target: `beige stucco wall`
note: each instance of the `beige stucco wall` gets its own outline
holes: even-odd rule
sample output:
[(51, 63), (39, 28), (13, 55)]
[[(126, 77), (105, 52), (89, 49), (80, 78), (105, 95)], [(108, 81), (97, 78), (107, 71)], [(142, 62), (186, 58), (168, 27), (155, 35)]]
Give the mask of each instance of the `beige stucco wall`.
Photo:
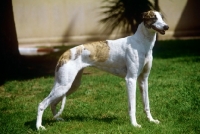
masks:
[(161, 40), (162, 39), (166, 39), (193, 38), (199, 38), (200, 36), (200, 24), (198, 20), (200, 20), (199, 10), (200, 0), (159, 0), (159, 3), (161, 10), (165, 17), (165, 21), (169, 24), (170, 28), (168, 32), (167, 31), (165, 36), (159, 36)]
[(50, 44), (66, 42), (78, 42), (86, 40), (92, 37), (89, 36), (94, 36), (94, 37), (99, 35), (99, 31), (100, 29), (98, 21), (100, 19), (99, 12), (100, 2), (91, 0), (57, 0), (59, 1), (51, 0), (13, 0), (13, 7), (14, 13), (17, 32), (19, 44), (33, 44), (31, 43), (38, 44), (43, 43)]
[[(103, 0), (55, 0), (13, 0), (13, 7), (16, 27), (19, 45), (53, 45), (74, 44), (97, 40), (112, 39), (122, 37), (126, 35), (123, 33), (114, 33), (111, 35), (102, 32), (102, 28), (103, 24), (100, 24), (99, 21), (104, 15), (100, 14)], [(199, 24), (195, 23), (195, 26), (192, 27), (189, 25), (180, 24), (179, 20), (183, 19), (183, 13), (188, 4), (188, 0), (159, 0), (159, 4), (161, 9), (164, 14), (166, 22), (169, 24), (170, 28), (165, 36), (159, 36), (159, 39), (171, 39), (176, 37), (172, 36), (175, 34), (174, 30), (180, 34), (189, 31), (194, 33), (199, 31)], [(191, 20), (189, 15), (189, 19), (190, 23), (192, 19)], [(199, 1), (197, 0), (189, 0), (192, 1)], [(177, 28), (178, 24), (180, 27)]]
[(168, 39), (173, 38), (174, 32), (175, 29), (178, 24), (178, 21), (181, 17), (182, 12), (184, 9), (186, 5), (187, 1), (188, 0), (160, 0), (159, 3), (161, 10), (162, 14), (164, 15), (165, 19), (164, 19), (166, 22), (170, 27), (169, 31), (167, 31), (165, 36), (158, 36), (162, 39), (166, 39), (166, 38)]

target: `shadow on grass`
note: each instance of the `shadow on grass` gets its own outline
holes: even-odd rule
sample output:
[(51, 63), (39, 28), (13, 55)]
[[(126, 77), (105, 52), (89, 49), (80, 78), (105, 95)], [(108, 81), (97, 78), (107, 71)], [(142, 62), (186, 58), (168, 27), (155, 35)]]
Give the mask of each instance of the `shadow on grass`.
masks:
[(81, 121), (79, 122), (90, 121), (91, 120), (100, 122), (111, 123), (112, 121), (118, 119), (115, 117), (102, 117), (104, 118), (100, 117), (102, 118), (98, 117), (94, 117), (80, 116), (68, 116), (64, 118), (66, 122), (71, 121)]
[[(36, 126), (36, 120), (32, 120), (32, 121), (25, 122), (24, 125), (24, 126), (33, 130), (33, 131), (37, 131)], [(46, 125), (52, 126), (54, 122), (57, 122), (54, 120), (41, 120), (43, 121), (43, 125), (47, 126)]]
[[(195, 39), (193, 40), (178, 40), (160, 41), (156, 42), (155, 46), (153, 50), (153, 54), (154, 58), (170, 58), (185, 57), (189, 57), (200, 56), (200, 39)], [(200, 61), (200, 57), (196, 57), (196, 61), (194, 59), (194, 63), (195, 62)]]
[(70, 48), (70, 47), (63, 46), (61, 47), (56, 47), (61, 50), (59, 52), (51, 53), (46, 55), (40, 56), (21, 56), (20, 58), (20, 62), (18, 66), (16, 67), (19, 69), (14, 69), (14, 72), (8, 72), (7, 74), (7, 78), (6, 78), (3, 80), (0, 79), (0, 85), (3, 85), (6, 81), (15, 80), (26, 80), (35, 78), (44, 77), (54, 76), (54, 73), (57, 62), (59, 58), (66, 50)]
[[(115, 117), (105, 117), (101, 118), (97, 117), (92, 118), (94, 117), (80, 116), (69, 116), (67, 117), (64, 118), (64, 121), (60, 121), (63, 122), (76, 121), (80, 122), (89, 121), (95, 121), (108, 123), (108, 124), (112, 122), (112, 121), (118, 119)], [(32, 120), (32, 121), (25, 122), (24, 125), (24, 126), (33, 130), (34, 131), (38, 130), (36, 128), (36, 120)], [(45, 126), (49, 125), (47, 126), (51, 126), (55, 123), (59, 121), (54, 120), (49, 120), (45, 119), (47, 120), (44, 119), (43, 121), (43, 125)]]
[(23, 73), (23, 77), (22, 75), (21, 79), (29, 79), (37, 77), (46, 76), (50, 76), (54, 75), (55, 68), (58, 60), (61, 55), (67, 50), (71, 47), (66, 47), (62, 46), (64, 47), (57, 47), (61, 51), (56, 52), (41, 56), (22, 56), (22, 66), (26, 68), (25, 72), (21, 72)]

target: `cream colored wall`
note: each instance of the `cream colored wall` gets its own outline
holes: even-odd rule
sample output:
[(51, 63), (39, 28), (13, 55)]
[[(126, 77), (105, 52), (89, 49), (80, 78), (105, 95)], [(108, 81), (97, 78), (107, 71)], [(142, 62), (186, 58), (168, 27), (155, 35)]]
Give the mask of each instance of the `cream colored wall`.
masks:
[(177, 39), (182, 38), (180, 39), (187, 38), (199, 38), (200, 36), (200, 24), (198, 20), (200, 20), (199, 9), (200, 1), (198, 0), (159, 0), (159, 3), (161, 10), (165, 17), (165, 21), (169, 24), (170, 28), (168, 32), (167, 31), (165, 36), (159, 36), (159, 39)]
[(175, 29), (178, 23), (179, 18), (180, 19), (182, 12), (184, 9), (186, 5), (187, 1), (188, 0), (159, 0), (159, 4), (161, 9), (161, 11), (163, 14), (165, 18), (166, 23), (170, 26), (170, 27), (169, 31), (167, 31), (165, 36), (159, 36), (160, 40), (161, 39), (169, 38), (169, 39), (173, 37), (174, 33), (174, 29)]
[(57, 0), (59, 1), (51, 0), (13, 0), (13, 7), (18, 38), (18, 40), (20, 45), (27, 44), (32, 44), (39, 45), (43, 43), (51, 45), (56, 43), (71, 42), (79, 42), (84, 41), (91, 40), (91, 38), (100, 38), (99, 35), (101, 36), (99, 32), (101, 28), (98, 21), (100, 20), (100, 8), (101, 2), (92, 0)]
[[(111, 39), (126, 36), (119, 33), (116, 35), (109, 35), (101, 31), (103, 25), (98, 22), (104, 16), (100, 13), (103, 0), (56, 0), (13, 0), (13, 7), (16, 27), (19, 45), (53, 45), (74, 44), (81, 43), (98, 40)], [(159, 39), (172, 39), (174, 34), (174, 30), (176, 29), (183, 12), (187, 4), (187, 0), (159, 0), (159, 4), (161, 9), (164, 14), (166, 21), (170, 27), (169, 31), (167, 32), (165, 36), (159, 36)], [(180, 33), (184, 31), (191, 31), (191, 30), (184, 27), (183, 31), (179, 26)]]

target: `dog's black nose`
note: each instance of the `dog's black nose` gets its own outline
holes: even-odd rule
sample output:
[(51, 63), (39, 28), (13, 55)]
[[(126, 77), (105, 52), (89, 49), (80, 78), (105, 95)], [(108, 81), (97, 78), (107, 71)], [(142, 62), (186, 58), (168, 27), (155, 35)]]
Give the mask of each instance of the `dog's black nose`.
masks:
[(169, 28), (168, 24), (167, 26), (166, 24), (163, 28), (165, 29), (163, 30), (168, 30)]

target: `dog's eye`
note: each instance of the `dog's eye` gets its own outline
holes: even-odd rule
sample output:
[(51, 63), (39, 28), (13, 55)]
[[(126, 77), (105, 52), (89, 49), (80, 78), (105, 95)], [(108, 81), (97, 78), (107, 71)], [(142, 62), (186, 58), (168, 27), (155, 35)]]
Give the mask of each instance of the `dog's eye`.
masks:
[(158, 19), (156, 18), (151, 18), (152, 21), (156, 21)]

